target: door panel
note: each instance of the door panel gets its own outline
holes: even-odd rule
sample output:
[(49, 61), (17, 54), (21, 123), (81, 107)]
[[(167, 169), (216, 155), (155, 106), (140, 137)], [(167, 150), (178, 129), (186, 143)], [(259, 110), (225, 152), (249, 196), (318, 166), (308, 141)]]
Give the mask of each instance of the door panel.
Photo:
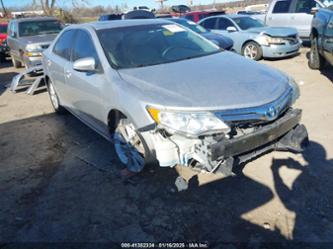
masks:
[[(19, 47), (17, 41), (17, 35), (18, 35), (17, 31), (17, 27), (15, 23), (11, 23), (9, 27), (9, 30), (7, 39), (7, 43), (10, 48), (10, 53), (14, 58), (18, 59), (19, 57)], [(16, 37), (15, 39), (14, 35), (15, 33)]]
[(72, 47), (76, 32), (75, 30), (68, 30), (61, 34), (57, 40), (53, 48), (52, 52), (49, 53), (52, 55), (45, 59), (48, 67), (50, 76), (62, 105), (68, 107), (72, 106), (71, 100), (71, 96), (70, 96), (68, 91), (68, 87), (66, 83), (66, 70), (69, 66), (71, 58), (71, 53)]
[(332, 64), (333, 64), (333, 17), (331, 17), (329, 22), (326, 28), (323, 39), (323, 49), (325, 58)]
[[(102, 95), (103, 87), (106, 82), (102, 67), (101, 67), (93, 41), (88, 31), (84, 30), (78, 30), (76, 36), (73, 47), (72, 57), (72, 61), (68, 66), (65, 73), (67, 76), (66, 81), (72, 104), (72, 108), (73, 112), (95, 129), (101, 133), (106, 134), (107, 128), (103, 121), (105, 120), (104, 113), (104, 103)], [(95, 58), (96, 72), (80, 72), (73, 69), (73, 64), (76, 60), (85, 58), (90, 57)]]
[(269, 26), (273, 26), (286, 27), (290, 26), (290, 13), (291, 1), (287, 0), (280, 0), (275, 3), (268, 12), (266, 18), (266, 24)]
[(54, 85), (56, 91), (60, 99), (61, 105), (65, 106), (66, 107), (71, 107), (70, 95), (69, 97), (68, 94), (68, 88), (66, 84), (66, 78), (65, 71), (68, 66), (70, 62), (67, 60), (59, 56), (54, 56), (52, 60), (53, 61), (46, 59), (46, 63), (50, 64), (49, 65), (49, 71), (51, 79)]
[(71, 108), (73, 112), (100, 132), (106, 133), (106, 125), (101, 121), (105, 119), (104, 114), (104, 105), (101, 92), (103, 88), (105, 81), (104, 74), (97, 73), (81, 72), (75, 71), (72, 67), (72, 63), (67, 70), (70, 76), (67, 78), (68, 92), (70, 92), (71, 96), (72, 107)]

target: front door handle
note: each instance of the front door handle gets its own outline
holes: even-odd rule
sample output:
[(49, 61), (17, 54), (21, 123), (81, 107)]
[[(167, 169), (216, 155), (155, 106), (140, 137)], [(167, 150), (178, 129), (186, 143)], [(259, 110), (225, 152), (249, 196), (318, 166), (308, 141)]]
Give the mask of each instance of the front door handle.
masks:
[(70, 72), (72, 71), (66, 70), (65, 74), (66, 78), (70, 78), (72, 73)]

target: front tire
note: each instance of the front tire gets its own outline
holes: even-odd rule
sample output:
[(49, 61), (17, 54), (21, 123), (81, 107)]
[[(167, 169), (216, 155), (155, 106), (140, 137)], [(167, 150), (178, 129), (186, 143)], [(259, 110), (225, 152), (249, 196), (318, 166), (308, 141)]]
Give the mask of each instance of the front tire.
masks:
[(114, 148), (117, 155), (122, 164), (131, 172), (136, 173), (140, 172), (146, 164), (147, 151), (147, 147), (141, 135), (136, 131), (134, 126), (127, 118), (123, 117), (118, 122), (114, 131), (113, 136)]
[(245, 44), (242, 49), (242, 55), (247, 58), (253, 60), (257, 61), (261, 59), (263, 55), (262, 49), (260, 45), (257, 43), (253, 41), (250, 41)]
[(51, 80), (48, 80), (47, 84), (48, 88), (47, 86), (48, 91), (52, 106), (56, 113), (61, 114), (65, 113), (65, 108), (60, 105), (59, 99), (52, 82)]
[(324, 58), (320, 55), (318, 48), (318, 38), (315, 36), (311, 35), (311, 46), (309, 58), (308, 63), (309, 68), (314, 69), (312, 70), (322, 69), (325, 63), (325, 62)]

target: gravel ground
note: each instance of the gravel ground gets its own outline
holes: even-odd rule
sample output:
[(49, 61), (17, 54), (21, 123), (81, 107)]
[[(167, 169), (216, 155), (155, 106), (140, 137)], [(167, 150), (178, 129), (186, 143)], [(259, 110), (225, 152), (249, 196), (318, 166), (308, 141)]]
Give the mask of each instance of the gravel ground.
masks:
[[(13, 94), (5, 88), (17, 71), (9, 63), (1, 65), (0, 78), (0, 248), (12, 248), (10, 243), (29, 242), (78, 242), (100, 249), (103, 243), (177, 241), (194, 241), (209, 242), (211, 248), (234, 248), (240, 246), (244, 248), (293, 247), (305, 248), (301, 242), (311, 242), (310, 247), (333, 248), (333, 137), (332, 133), (333, 121), (333, 73), (330, 67), (321, 72), (308, 69), (306, 55), (307, 49), (303, 49), (300, 55), (290, 59), (260, 62), (277, 68), (293, 76), (301, 87), (301, 97), (297, 104), (304, 111), (303, 122), (308, 128), (311, 144), (301, 156), (285, 152), (273, 152), (247, 164), (236, 176), (226, 178), (220, 175), (195, 174), (183, 168), (172, 169), (153, 167), (147, 168), (130, 182), (123, 182), (119, 176), (120, 165), (110, 144), (69, 114), (59, 116), (54, 114), (46, 92), (31, 96), (21, 93)], [(190, 181), (189, 189), (181, 192), (175, 191), (174, 183), (179, 173)], [(116, 248), (117, 243), (107, 248)]]

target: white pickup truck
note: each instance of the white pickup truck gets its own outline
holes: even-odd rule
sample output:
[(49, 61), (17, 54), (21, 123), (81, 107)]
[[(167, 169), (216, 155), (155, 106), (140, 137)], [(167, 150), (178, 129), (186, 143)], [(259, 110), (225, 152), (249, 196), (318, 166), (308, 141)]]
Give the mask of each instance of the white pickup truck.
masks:
[(289, 27), (293, 27), (297, 29), (300, 37), (305, 40), (309, 39), (311, 27), (311, 23), (313, 18), (313, 14), (320, 8), (326, 7), (326, 2), (330, 2), (331, 0), (325, 2), (317, 0), (272, 0), (267, 10), (267, 14), (254, 15), (253, 17), (259, 19), (269, 26)]

